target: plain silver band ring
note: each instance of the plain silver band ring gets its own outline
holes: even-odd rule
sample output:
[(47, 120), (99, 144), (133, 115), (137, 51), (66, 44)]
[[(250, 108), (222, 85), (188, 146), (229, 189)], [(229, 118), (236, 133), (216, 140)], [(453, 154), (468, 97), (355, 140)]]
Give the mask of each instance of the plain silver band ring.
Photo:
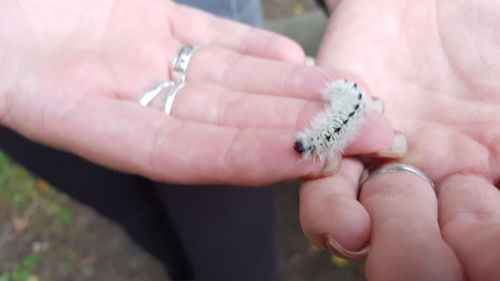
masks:
[(177, 83), (169, 89), (166, 95), (165, 100), (164, 107), (164, 111), (166, 115), (170, 115), (171, 110), (174, 102), (174, 100), (177, 94), (185, 85), (185, 83)]
[(186, 80), (186, 73), (189, 62), (194, 52), (200, 47), (195, 45), (186, 45), (181, 48), (178, 52), (173, 62), (172, 75), (172, 80), (177, 83), (184, 83)]
[(430, 185), (436, 193), (436, 187), (434, 183), (427, 175), (417, 168), (413, 166), (407, 164), (399, 163), (391, 163), (385, 165), (366, 176), (365, 178), (360, 181), (359, 188), (360, 188), (359, 193), (360, 193), (362, 187), (367, 181), (375, 176), (388, 173), (406, 173), (418, 176), (419, 177)]

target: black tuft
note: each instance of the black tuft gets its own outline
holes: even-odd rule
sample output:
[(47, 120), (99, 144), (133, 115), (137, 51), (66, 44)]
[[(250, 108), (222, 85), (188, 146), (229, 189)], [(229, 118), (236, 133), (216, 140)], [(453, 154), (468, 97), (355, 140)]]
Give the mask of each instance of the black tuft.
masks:
[(306, 151), (304, 147), (302, 142), (299, 140), (297, 140), (294, 145), (294, 150), (297, 152), (302, 154), (303, 153)]

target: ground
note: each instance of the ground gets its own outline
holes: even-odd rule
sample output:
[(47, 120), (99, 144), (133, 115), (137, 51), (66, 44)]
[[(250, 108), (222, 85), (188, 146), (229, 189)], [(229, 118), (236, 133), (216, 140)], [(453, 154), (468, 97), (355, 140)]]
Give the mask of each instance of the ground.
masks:
[[(42, 180), (35, 177), (0, 152), (0, 281), (140, 281), (144, 280), (169, 281), (168, 274), (158, 262), (133, 243), (120, 228), (91, 209), (74, 201), (62, 194)], [(364, 280), (362, 273), (362, 263), (342, 260), (314, 248), (307, 241), (301, 231), (298, 219), (298, 181), (283, 182), (277, 186), (276, 223), (276, 238), (278, 250), (278, 281), (345, 281)], [(325, 23), (325, 17), (317, 8), (312, 0), (263, 0), (267, 28), (294, 38), (301, 43), (309, 55), (314, 55)]]

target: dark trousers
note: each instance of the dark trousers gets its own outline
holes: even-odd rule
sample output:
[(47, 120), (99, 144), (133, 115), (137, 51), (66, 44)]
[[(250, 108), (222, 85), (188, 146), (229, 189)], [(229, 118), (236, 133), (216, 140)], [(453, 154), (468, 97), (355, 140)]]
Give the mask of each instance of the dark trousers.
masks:
[(155, 183), (141, 177), (117, 172), (98, 166), (71, 154), (55, 150), (29, 141), (9, 130), (0, 127), (0, 148), (12, 158), (74, 199), (93, 208), (104, 216), (123, 227), (133, 240), (165, 264), (170, 275), (175, 280), (187, 280), (195, 278), (200, 281), (274, 281), (275, 262), (273, 226), (273, 188), (250, 188), (227, 186), (180, 186)]

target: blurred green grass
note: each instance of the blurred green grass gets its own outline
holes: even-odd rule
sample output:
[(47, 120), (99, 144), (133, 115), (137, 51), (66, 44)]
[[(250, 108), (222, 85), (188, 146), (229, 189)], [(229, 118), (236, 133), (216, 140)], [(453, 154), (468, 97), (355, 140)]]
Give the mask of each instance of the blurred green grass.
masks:
[(62, 205), (59, 201), (60, 195), (56, 190), (43, 180), (39, 179), (32, 175), (25, 169), (11, 160), (6, 154), (0, 151), (0, 198), (9, 210), (19, 213), (26, 212), (36, 202), (42, 210), (52, 217), (57, 224), (64, 225), (70, 221), (73, 215), (70, 209)]
[[(31, 241), (33, 237), (44, 237), (49, 234), (55, 237), (64, 235), (64, 228), (72, 221), (73, 213), (69, 207), (69, 203), (65, 198), (46, 182), (35, 177), (22, 167), (14, 162), (4, 153), (0, 151), (0, 235), (0, 247), (14, 240), (19, 240), (20, 244)], [(44, 257), (42, 252), (31, 247), (31, 243), (24, 243), (25, 245), (0, 256), (0, 281), (34, 281), (38, 280), (35, 274), (37, 270), (43, 262)]]

